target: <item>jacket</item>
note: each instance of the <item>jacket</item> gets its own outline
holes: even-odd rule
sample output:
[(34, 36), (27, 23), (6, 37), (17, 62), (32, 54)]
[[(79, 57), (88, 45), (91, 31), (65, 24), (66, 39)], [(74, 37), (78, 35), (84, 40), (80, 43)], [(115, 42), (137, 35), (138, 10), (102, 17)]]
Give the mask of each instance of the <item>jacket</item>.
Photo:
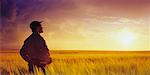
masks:
[(49, 49), (48, 49), (45, 41), (41, 35), (37, 33), (32, 33), (24, 42), (24, 43), (21, 49), (20, 50), (20, 54), (24, 60), (30, 63), (37, 64), (47, 64), (51, 63), (51, 57), (50, 59)]

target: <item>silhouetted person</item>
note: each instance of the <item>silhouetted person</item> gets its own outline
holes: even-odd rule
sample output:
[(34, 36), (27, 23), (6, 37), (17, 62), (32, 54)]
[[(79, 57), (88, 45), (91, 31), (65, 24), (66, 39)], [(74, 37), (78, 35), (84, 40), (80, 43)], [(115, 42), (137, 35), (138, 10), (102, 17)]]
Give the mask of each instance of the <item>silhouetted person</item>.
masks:
[(49, 49), (48, 49), (44, 39), (43, 38), (40, 34), (41, 33), (43, 33), (43, 28), (42, 30), (41, 22), (37, 21), (33, 21), (30, 25), (30, 27), (33, 33), (24, 41), (24, 45), (22, 47), (20, 51), (20, 54), (24, 60), (28, 62), (28, 68), (30, 73), (34, 73), (34, 68), (35, 66), (39, 68), (37, 69), (41, 68), (44, 74), (46, 75), (45, 68), (46, 65), (51, 63), (52, 62), (50, 57), (48, 56), (50, 56), (49, 51)]

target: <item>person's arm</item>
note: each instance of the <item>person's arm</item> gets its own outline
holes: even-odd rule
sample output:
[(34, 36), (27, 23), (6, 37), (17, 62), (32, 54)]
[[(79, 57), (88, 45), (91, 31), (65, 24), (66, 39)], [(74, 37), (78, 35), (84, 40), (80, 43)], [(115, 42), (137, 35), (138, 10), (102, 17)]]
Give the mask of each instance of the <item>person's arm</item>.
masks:
[(25, 61), (29, 62), (30, 60), (28, 55), (28, 51), (29, 47), (28, 49), (29, 44), (25, 42), (24, 43), (21, 49), (20, 50), (20, 54)]
[(45, 41), (44, 39), (44, 44), (46, 48), (48, 56), (52, 55), (51, 54), (49, 50)]
[(46, 44), (46, 43), (45, 41), (45, 45), (47, 52), (47, 54), (49, 58), (47, 64), (53, 63), (52, 62), (51, 53), (48, 48)]

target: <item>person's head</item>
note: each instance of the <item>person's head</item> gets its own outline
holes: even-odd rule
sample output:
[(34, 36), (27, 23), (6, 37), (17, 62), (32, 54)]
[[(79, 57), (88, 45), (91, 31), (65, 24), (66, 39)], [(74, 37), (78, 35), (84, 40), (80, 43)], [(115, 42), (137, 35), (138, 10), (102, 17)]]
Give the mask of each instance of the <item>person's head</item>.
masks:
[(31, 21), (30, 27), (33, 33), (34, 32), (43, 33), (43, 28), (42, 30), (41, 22), (37, 21), (33, 21), (32, 23)]

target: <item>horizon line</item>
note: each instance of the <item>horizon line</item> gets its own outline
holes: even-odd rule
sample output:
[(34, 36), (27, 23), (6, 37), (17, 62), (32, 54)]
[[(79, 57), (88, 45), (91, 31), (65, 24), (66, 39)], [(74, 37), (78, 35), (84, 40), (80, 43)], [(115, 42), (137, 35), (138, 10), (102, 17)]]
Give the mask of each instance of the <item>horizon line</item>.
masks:
[[(115, 49), (111, 50), (100, 49), (94, 50), (96, 49), (91, 50), (85, 49), (51, 49), (48, 51), (61, 51), (59, 50), (68, 51), (150, 51), (150, 50), (138, 50), (140, 49), (136, 50), (132, 50), (128, 49), (129, 50), (124, 49), (120, 50), (122, 49), (118, 49), (114, 50)], [(0, 51), (9, 50), (21, 50), (19, 49), (0, 49)]]

